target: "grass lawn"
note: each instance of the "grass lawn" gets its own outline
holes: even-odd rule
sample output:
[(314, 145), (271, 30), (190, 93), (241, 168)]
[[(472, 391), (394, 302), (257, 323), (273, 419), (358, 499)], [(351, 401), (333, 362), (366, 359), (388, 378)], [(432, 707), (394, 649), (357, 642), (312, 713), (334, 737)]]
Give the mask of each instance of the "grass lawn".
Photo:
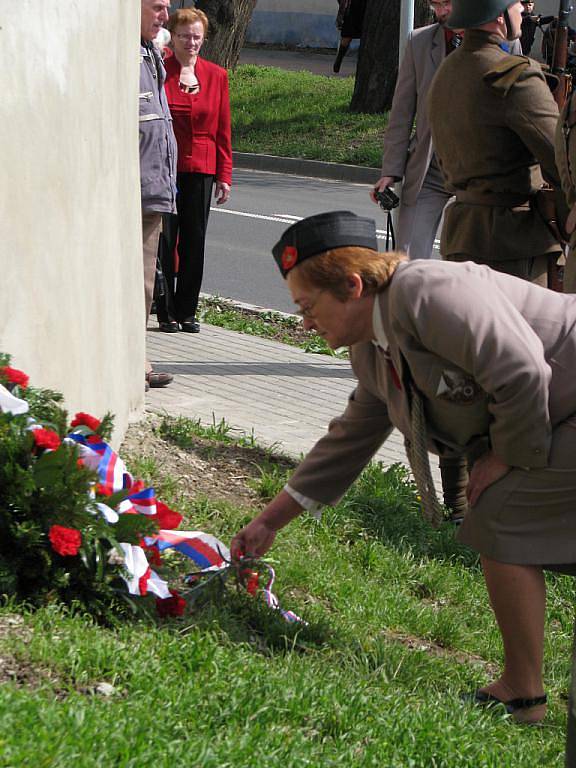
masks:
[(232, 138), (234, 150), (368, 166), (380, 168), (383, 135), (388, 115), (352, 114), (348, 109), (354, 85), (353, 78), (334, 78), (303, 72), (291, 72), (272, 67), (262, 67), (254, 65), (242, 65), (230, 74), (230, 85), (232, 116)]
[(220, 327), (255, 336), (271, 339), (303, 349), (308, 352), (341, 357), (347, 356), (347, 350), (342, 349), (336, 352), (331, 350), (323, 338), (314, 332), (304, 330), (300, 318), (276, 312), (255, 310), (239, 306), (233, 302), (224, 298), (203, 296), (200, 300), (198, 316), (201, 321)]
[[(288, 768), (342, 766), (348, 768), (518, 768), (526, 766), (562, 766), (573, 611), (573, 581), (566, 577), (550, 576), (545, 677), (551, 703), (545, 725), (532, 728), (513, 725), (506, 716), (460, 704), (459, 695), (494, 677), (501, 661), (500, 643), (475, 556), (455, 543), (450, 525), (433, 532), (420, 518), (414, 489), (401, 468), (383, 469), (373, 465), (337, 507), (326, 511), (320, 523), (305, 515), (279, 536), (271, 554), (277, 573), (277, 594), (283, 606), (308, 620), (308, 627), (287, 625), (261, 602), (228, 586), (217, 599), (198, 606), (192, 615), (158, 624), (154, 619), (126, 621), (108, 629), (54, 605), (33, 613), (9, 604), (0, 610), (0, 670), (13, 669), (13, 674), (4, 674), (0, 698), (0, 767), (5, 768), (116, 768), (198, 766), (205, 768)], [(226, 541), (285, 480), (286, 464), (252, 446), (250, 440), (234, 444), (227, 429), (204, 430), (182, 419), (168, 420), (133, 439), (129, 462), (134, 473), (155, 483), (159, 497), (185, 514), (185, 526), (213, 533)], [(177, 467), (200, 468), (206, 488), (215, 465), (222, 485), (251, 488), (252, 496), (232, 502), (197, 490)], [(90, 693), (98, 682), (109, 682), (116, 691), (108, 698)]]

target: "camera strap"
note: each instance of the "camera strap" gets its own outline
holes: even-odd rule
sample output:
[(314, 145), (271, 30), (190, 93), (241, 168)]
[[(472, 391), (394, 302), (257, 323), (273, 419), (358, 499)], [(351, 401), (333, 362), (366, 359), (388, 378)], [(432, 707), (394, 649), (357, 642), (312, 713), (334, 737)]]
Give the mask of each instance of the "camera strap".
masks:
[(393, 224), (392, 211), (387, 211), (386, 238), (386, 251), (392, 250), (396, 250), (396, 241), (394, 229)]

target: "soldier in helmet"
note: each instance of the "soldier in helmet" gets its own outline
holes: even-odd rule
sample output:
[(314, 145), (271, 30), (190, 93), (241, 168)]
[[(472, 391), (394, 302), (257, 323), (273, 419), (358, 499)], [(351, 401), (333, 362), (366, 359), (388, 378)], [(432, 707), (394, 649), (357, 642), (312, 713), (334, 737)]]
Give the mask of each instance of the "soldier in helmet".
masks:
[(463, 45), (442, 64), (431, 87), (428, 104), (434, 146), (449, 191), (455, 194), (455, 201), (446, 208), (441, 241), (441, 253), (444, 259), (455, 261), (471, 260), (545, 286), (549, 263), (561, 254), (561, 247), (539, 211), (538, 191), (546, 179), (555, 189), (560, 187), (554, 155), (554, 139), (558, 110), (538, 63), (522, 56), (509, 55), (504, 49), (506, 42), (520, 37), (523, 5), (519, 0), (453, 0), (453, 9), (446, 26), (465, 30)]

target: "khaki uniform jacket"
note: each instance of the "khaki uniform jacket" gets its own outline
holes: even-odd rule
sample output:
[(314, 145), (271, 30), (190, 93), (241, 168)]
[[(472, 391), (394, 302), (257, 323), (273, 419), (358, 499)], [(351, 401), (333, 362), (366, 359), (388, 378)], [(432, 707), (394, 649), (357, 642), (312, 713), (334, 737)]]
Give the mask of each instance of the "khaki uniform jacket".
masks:
[(554, 140), (558, 111), (538, 63), (525, 57), (511, 56), (500, 49), (501, 38), (479, 30), (467, 30), (463, 44), (443, 62), (431, 86), (428, 103), (433, 142), (441, 169), (446, 179), (448, 190), (456, 195), (456, 201), (446, 208), (441, 241), (441, 254), (446, 257), (456, 254), (496, 261), (529, 258), (560, 251), (560, 246), (531, 204), (534, 194), (543, 185), (542, 173), (554, 187), (560, 184), (554, 156)]
[(403, 204), (414, 205), (429, 167), (433, 152), (427, 105), (427, 94), (434, 75), (445, 57), (445, 42), (443, 28), (437, 23), (413, 31), (409, 36), (399, 71), (387, 128), (384, 139), (382, 163), (382, 175), (394, 177), (398, 180), (404, 180), (402, 191)]
[(408, 439), (411, 435), (409, 382), (422, 393), (426, 414), (429, 451), (440, 455), (477, 454), (491, 447), (495, 455), (513, 467), (547, 467), (552, 428), (576, 412), (576, 383), (573, 372), (576, 359), (576, 297), (556, 293), (472, 262), (461, 264), (431, 260), (400, 263), (388, 288), (376, 297), (389, 347), (386, 351), (368, 341), (351, 347), (351, 363), (359, 382), (343, 414), (331, 422), (328, 432), (313, 448), (288, 482), (291, 488), (309, 498), (327, 504), (336, 503), (396, 426)]

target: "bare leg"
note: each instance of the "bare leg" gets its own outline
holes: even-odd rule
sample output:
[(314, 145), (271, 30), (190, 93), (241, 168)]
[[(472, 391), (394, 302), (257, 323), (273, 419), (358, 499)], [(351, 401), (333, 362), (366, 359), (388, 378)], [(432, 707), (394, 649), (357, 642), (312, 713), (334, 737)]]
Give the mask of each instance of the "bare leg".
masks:
[[(543, 684), (542, 675), (545, 613), (545, 582), (541, 567), (507, 564), (482, 557), (482, 565), (490, 600), (502, 635), (505, 663), (501, 678), (482, 689), (505, 702), (515, 698), (534, 698), (543, 694)], [(533, 708), (531, 720), (539, 720), (545, 715), (545, 705)]]

